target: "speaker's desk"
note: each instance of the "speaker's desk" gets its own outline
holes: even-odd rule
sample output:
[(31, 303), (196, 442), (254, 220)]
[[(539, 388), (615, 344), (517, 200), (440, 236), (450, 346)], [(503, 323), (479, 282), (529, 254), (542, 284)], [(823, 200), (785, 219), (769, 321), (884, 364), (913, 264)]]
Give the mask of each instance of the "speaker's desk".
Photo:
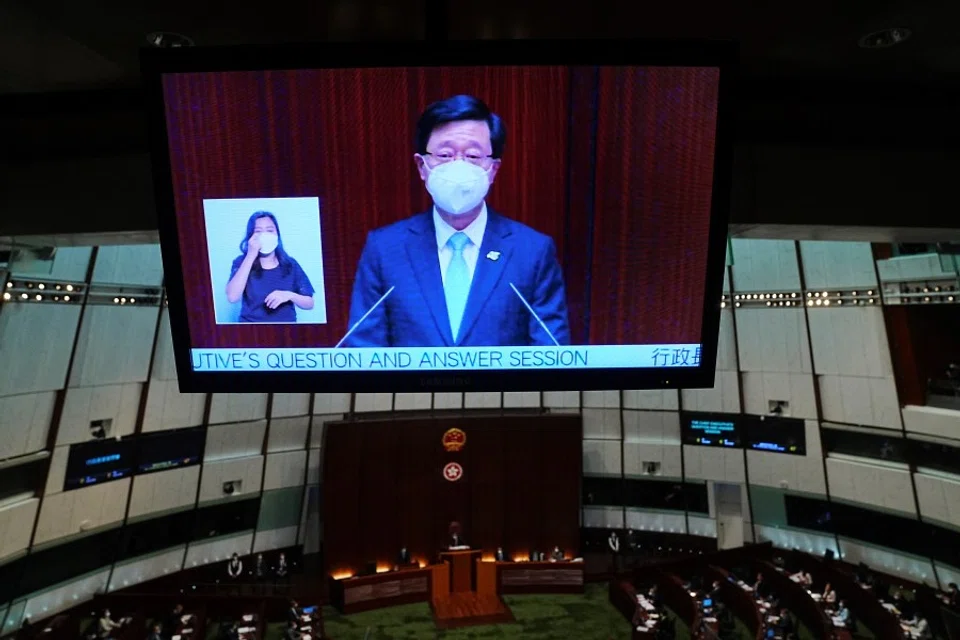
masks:
[(482, 550), (465, 549), (463, 550), (454, 550), (442, 551), (439, 556), (441, 563), (449, 565), (449, 581), (451, 593), (476, 592), (476, 563), (481, 558)]

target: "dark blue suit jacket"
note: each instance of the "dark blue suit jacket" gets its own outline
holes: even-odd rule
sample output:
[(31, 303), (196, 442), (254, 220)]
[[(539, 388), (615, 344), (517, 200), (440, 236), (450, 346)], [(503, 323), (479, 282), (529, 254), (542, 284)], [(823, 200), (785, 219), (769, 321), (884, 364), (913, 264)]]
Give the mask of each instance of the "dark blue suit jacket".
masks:
[(341, 346), (355, 347), (531, 346), (555, 344), (509, 285), (514, 284), (561, 345), (571, 343), (563, 278), (552, 239), (522, 224), (499, 215), (488, 208), (488, 219), (461, 325), (461, 338), (456, 343), (452, 337), (440, 270), (435, 228), (431, 210), (371, 232), (360, 259), (352, 293), (349, 326), (353, 327), (392, 285), (396, 289), (364, 320)]

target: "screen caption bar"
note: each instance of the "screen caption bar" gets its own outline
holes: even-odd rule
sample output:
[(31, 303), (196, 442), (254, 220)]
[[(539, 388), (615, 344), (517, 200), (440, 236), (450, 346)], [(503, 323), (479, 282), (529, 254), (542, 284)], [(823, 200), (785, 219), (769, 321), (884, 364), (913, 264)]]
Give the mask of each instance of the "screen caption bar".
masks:
[(227, 371), (260, 372), (283, 371), (463, 371), (504, 370), (610, 369), (662, 368), (667, 367), (698, 367), (701, 363), (701, 346), (694, 344), (674, 345), (611, 345), (589, 346), (395, 348), (353, 348), (345, 349), (277, 348), (235, 349), (229, 348), (191, 349), (192, 370), (200, 372)]

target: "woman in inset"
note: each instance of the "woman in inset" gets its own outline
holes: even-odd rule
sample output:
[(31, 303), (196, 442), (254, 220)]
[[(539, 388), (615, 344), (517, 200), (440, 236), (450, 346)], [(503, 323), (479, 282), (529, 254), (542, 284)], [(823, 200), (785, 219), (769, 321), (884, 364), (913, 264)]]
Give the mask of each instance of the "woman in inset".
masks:
[(314, 288), (299, 263), (284, 251), (276, 218), (271, 212), (257, 211), (248, 220), (246, 234), (240, 245), (241, 254), (233, 261), (230, 279), (226, 288), (227, 299), (231, 303), (242, 302), (238, 321), (242, 323), (293, 323), (297, 321), (296, 309), (311, 310), (314, 306)]

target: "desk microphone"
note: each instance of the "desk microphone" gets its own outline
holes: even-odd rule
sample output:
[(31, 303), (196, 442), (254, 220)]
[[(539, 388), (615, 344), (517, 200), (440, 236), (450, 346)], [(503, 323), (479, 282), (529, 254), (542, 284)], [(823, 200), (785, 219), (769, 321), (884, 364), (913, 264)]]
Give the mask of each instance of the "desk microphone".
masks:
[(528, 310), (547, 334), (553, 342), (555, 346), (561, 346), (547, 326), (511, 281), (510, 286)]
[(335, 349), (340, 347), (352, 334), (367, 317), (390, 295), (395, 288), (395, 286), (391, 286), (378, 300), (348, 331), (335, 346)]

